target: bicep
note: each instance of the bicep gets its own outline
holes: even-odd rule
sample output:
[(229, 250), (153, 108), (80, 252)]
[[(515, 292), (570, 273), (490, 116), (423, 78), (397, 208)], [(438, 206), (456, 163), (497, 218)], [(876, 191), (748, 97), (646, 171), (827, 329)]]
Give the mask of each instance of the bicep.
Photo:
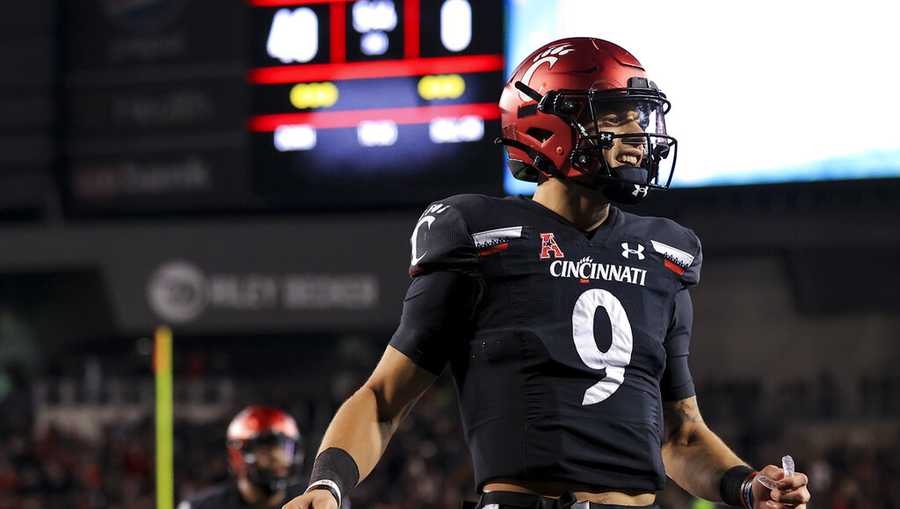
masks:
[(389, 421), (403, 414), (430, 386), (437, 377), (432, 373), (420, 367), (402, 352), (388, 344), (378, 364), (364, 386), (375, 394), (378, 407), (378, 421)]

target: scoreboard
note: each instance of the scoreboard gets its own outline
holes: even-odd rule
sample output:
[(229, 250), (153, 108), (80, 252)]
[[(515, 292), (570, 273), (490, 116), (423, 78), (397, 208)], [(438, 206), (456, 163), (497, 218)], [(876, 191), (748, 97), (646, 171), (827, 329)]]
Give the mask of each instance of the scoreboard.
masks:
[(65, 113), (60, 129), (67, 212), (86, 215), (234, 211), (329, 210), (359, 207), (415, 207), (447, 195), (462, 192), (500, 193), (502, 188), (502, 152), (491, 141), (499, 135), (498, 100), (502, 85), (504, 2), (497, 0), (84, 0), (63, 3), (61, 110)]
[(338, 208), (343, 206), (418, 203), (461, 192), (499, 193), (502, 185), (502, 153), (491, 142), (500, 133), (497, 101), (503, 81), (503, 3), (499, 0), (249, 0), (251, 15), (251, 67), (247, 76), (251, 88), (250, 143), (256, 190), (269, 200), (284, 206)]

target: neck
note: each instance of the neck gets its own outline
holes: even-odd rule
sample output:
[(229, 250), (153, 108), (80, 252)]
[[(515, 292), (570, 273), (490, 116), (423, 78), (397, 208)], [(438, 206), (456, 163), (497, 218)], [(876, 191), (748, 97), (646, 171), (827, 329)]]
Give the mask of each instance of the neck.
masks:
[(538, 186), (534, 195), (533, 200), (563, 217), (583, 231), (589, 231), (603, 224), (609, 216), (609, 202), (601, 195), (600, 191), (590, 189), (571, 183), (552, 178)]
[(238, 490), (241, 496), (246, 503), (252, 507), (261, 509), (268, 508), (281, 507), (285, 494), (283, 490), (278, 491), (267, 498), (257, 486), (244, 477), (240, 477), (237, 481)]

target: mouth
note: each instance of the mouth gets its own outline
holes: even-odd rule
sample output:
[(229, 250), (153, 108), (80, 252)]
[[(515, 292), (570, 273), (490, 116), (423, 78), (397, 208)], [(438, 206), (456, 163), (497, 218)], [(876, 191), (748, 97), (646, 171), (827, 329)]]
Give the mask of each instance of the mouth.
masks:
[(616, 161), (622, 165), (631, 166), (638, 166), (642, 156), (629, 152), (625, 152), (620, 154), (616, 157)]

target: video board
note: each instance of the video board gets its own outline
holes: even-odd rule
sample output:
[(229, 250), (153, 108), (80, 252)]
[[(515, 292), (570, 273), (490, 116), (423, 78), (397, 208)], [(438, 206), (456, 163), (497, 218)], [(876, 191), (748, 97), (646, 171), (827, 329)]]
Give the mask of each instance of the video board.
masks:
[[(900, 66), (885, 64), (891, 60), (889, 48), (900, 47), (900, 36), (894, 21), (900, 9), (872, 0), (827, 3), (766, 0), (734, 4), (709, 0), (685, 3), (662, 0), (646, 0), (637, 11), (631, 2), (599, 2), (595, 0), (505, 0), (507, 25), (506, 60), (509, 73), (524, 57), (545, 43), (564, 37), (591, 36), (615, 42), (631, 51), (673, 103), (667, 118), (668, 132), (678, 140), (678, 161), (672, 187), (690, 187), (900, 177), (900, 138), (894, 124), (900, 113), (900, 102), (873, 99), (871, 108), (854, 87), (867, 87), (865, 75), (877, 74), (877, 90), (892, 90), (900, 86)], [(534, 184), (518, 181), (507, 173), (505, 187), (510, 194), (531, 194)], [(796, 23), (815, 11), (816, 23)], [(855, 119), (848, 127), (844, 118)]]

